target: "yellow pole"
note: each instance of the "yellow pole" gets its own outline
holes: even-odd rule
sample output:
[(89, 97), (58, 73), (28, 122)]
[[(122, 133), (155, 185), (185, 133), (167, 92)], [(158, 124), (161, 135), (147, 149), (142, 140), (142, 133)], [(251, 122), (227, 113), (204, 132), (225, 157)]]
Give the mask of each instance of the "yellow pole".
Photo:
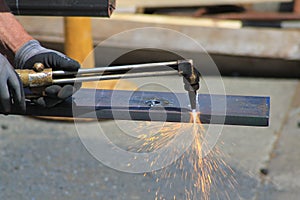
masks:
[[(66, 55), (76, 60), (80, 63), (82, 68), (95, 68), (95, 62), (93, 49), (92, 26), (90, 17), (65, 17), (64, 20), (65, 45), (64, 47)], [(96, 82), (87, 82), (82, 84), (82, 88), (95, 88), (97, 84)]]
[[(65, 17), (64, 21), (65, 43), (65, 53), (70, 57), (80, 62), (83, 68), (95, 68), (95, 61), (93, 49), (92, 26), (91, 22), (91, 18), (87, 17)], [(127, 89), (136, 89), (135, 85), (128, 81), (108, 80), (109, 81), (87, 82), (83, 83), (81, 87), (86, 88), (111, 89), (120, 89), (118, 90)]]
[(95, 67), (94, 55), (89, 55), (90, 53), (93, 54), (93, 47), (92, 30), (91, 19), (88, 17), (65, 17), (64, 27), (65, 37), (65, 53), (70, 57), (80, 62), (83, 68), (91, 68)]

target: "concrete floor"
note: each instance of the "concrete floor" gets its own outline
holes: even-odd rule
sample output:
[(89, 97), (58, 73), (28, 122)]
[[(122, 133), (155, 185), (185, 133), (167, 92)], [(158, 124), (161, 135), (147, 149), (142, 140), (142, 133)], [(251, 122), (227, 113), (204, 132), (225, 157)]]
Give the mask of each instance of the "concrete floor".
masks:
[[(132, 174), (118, 171), (107, 167), (90, 155), (81, 142), (77, 134), (74, 124), (43, 121), (19, 116), (0, 116), (0, 199), (28, 199), (32, 200), (43, 199), (75, 199), (136, 200), (148, 200), (155, 199), (156, 191), (164, 188), (163, 182), (155, 182), (159, 172), (155, 174)], [(231, 175), (235, 177), (237, 184), (233, 189), (221, 184), (212, 187), (211, 199), (255, 199), (260, 200), (299, 199), (300, 195), (300, 106), (300, 81), (294, 80), (224, 78), (226, 93), (240, 95), (258, 95), (271, 97), (271, 115), (270, 126), (266, 128), (231, 126), (224, 127), (217, 145), (221, 148), (225, 155), (224, 160), (233, 170)], [(184, 199), (183, 183), (178, 180), (173, 189), (166, 192), (166, 199), (173, 199), (174, 195), (179, 199)], [(228, 190), (228, 197), (220, 195), (224, 190)], [(170, 165), (167, 170), (177, 170), (174, 165)], [(93, 123), (79, 125), (88, 128)], [(212, 178), (218, 179), (217, 175), (212, 174)], [(112, 122), (101, 122), (107, 125)], [(115, 132), (113, 126), (111, 132)]]

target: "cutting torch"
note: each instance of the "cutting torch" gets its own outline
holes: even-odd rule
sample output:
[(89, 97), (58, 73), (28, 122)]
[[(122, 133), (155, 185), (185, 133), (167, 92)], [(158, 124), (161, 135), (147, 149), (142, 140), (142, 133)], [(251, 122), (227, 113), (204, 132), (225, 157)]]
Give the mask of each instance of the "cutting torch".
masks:
[(23, 87), (30, 88), (40, 88), (55, 84), (70, 84), (78, 82), (85, 82), (107, 80), (127, 78), (150, 77), (158, 76), (175, 75), (181, 75), (183, 78), (184, 87), (188, 94), (192, 110), (196, 110), (196, 101), (197, 91), (199, 87), (200, 74), (194, 67), (192, 60), (176, 60), (178, 61), (160, 62), (154, 63), (136, 64), (116, 66), (101, 67), (85, 69), (79, 69), (78, 72), (73, 72), (58, 70), (60, 71), (54, 71), (50, 68), (45, 68), (42, 63), (36, 63), (33, 67), (33, 69), (17, 69), (16, 71), (20, 78), (23, 84)]

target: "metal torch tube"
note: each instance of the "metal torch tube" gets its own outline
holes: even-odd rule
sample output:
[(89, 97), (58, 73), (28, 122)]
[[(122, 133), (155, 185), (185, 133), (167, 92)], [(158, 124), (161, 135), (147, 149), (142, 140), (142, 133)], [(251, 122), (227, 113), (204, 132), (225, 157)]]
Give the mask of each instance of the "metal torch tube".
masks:
[(101, 67), (86, 69), (79, 69), (78, 72), (59, 71), (54, 71), (51, 73), (55, 76), (74, 75), (82, 75), (87, 74), (98, 73), (109, 72), (126, 70), (139, 69), (149, 68), (156, 67), (164, 66), (177, 65), (178, 63), (178, 61), (172, 61), (168, 62), (152, 63), (141, 64), (125, 65), (119, 66)]
[(158, 76), (177, 75), (179, 75), (177, 71), (165, 71), (163, 72), (146, 72), (138, 73), (122, 74), (110, 75), (96, 76), (92, 76), (71, 78), (55, 79), (53, 80), (53, 84), (64, 84), (78, 82), (99, 81), (102, 80), (104, 80), (118, 79), (125, 78), (123, 79), (132, 78), (145, 77), (149, 77), (154, 76), (152, 77)]

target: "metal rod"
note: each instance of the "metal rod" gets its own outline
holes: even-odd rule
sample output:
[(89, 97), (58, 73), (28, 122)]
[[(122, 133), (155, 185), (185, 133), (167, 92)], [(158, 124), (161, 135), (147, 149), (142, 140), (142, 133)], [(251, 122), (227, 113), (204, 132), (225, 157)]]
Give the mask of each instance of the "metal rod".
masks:
[(176, 71), (164, 71), (160, 72), (151, 72), (133, 73), (121, 74), (111, 75), (95, 76), (91, 76), (83, 77), (85, 76), (73, 78), (54, 79), (52, 84), (64, 84), (78, 82), (98, 81), (103, 80), (107, 80), (118, 79), (125, 78), (123, 79), (132, 78), (145, 77), (149, 77), (154, 76), (152, 77), (159, 76), (178, 75), (180, 74)]
[(79, 69), (79, 71), (77, 72), (59, 71), (54, 71), (51, 73), (55, 76), (74, 75), (80, 75), (85, 74), (96, 73), (111, 72), (127, 70), (140, 69), (157, 67), (164, 66), (177, 65), (178, 63), (178, 61), (172, 61), (168, 62), (152, 63), (141, 64), (125, 65), (119, 66), (101, 67), (86, 69)]

